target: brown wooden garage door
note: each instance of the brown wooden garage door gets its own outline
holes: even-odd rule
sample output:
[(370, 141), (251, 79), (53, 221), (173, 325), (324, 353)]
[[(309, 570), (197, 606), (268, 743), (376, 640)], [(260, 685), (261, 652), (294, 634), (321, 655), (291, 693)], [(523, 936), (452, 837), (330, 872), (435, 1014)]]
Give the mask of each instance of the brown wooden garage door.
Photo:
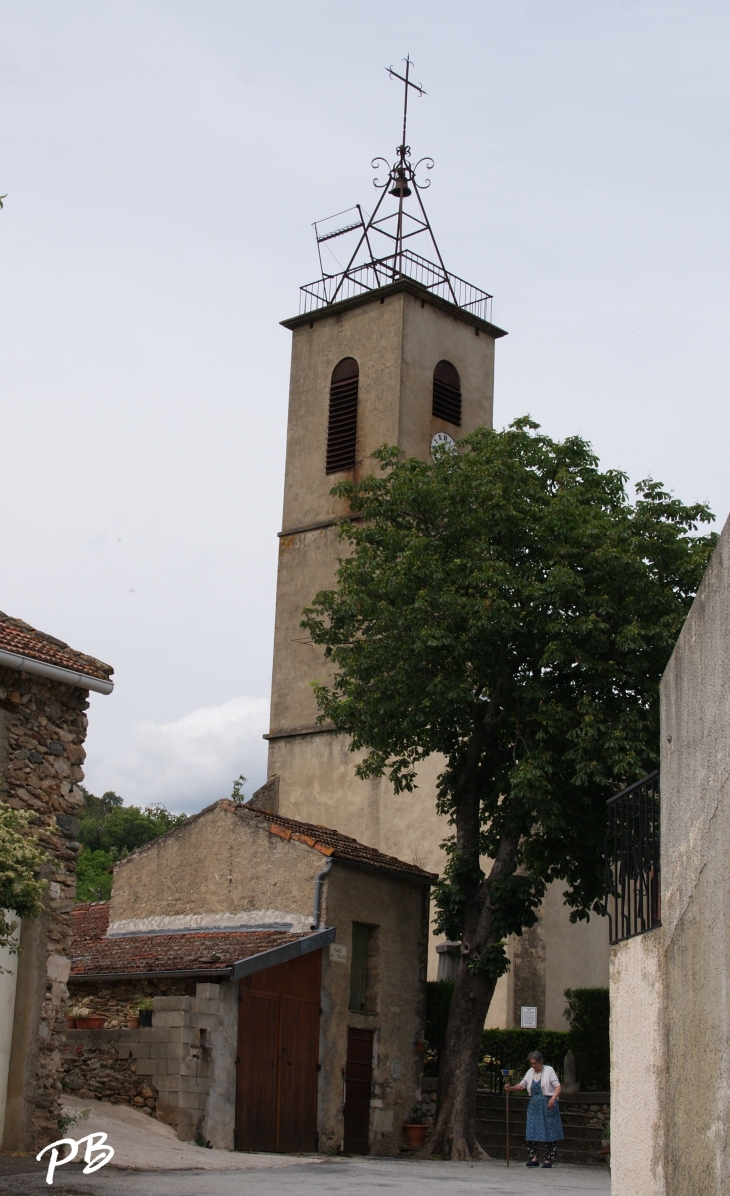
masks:
[(236, 1119), (236, 1150), (290, 1152), (317, 1150), (317, 1107), (321, 972), (321, 951), (317, 951), (240, 980), (239, 1000)]

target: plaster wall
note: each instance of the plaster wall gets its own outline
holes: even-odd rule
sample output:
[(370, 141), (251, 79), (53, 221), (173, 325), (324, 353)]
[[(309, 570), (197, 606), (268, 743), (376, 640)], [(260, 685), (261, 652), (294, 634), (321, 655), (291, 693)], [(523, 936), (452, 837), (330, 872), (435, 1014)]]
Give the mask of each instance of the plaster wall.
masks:
[(243, 925), (293, 925), (297, 931), (310, 928), (315, 876), (322, 867), (322, 856), (296, 841), (287, 842), (269, 833), (265, 821), (223, 805), (216, 805), (116, 864), (110, 908), (110, 931), (153, 928), (166, 929), (164, 918), (181, 918), (193, 918), (198, 925), (231, 924), (230, 915), (242, 915), (234, 920)]
[(730, 1166), (730, 873), (728, 865), (730, 838), (730, 521), (724, 529), (663, 678), (661, 689), (661, 810), (662, 910), (667, 1017), (666, 1044), (666, 1083), (671, 1096), (666, 1105), (665, 1183), (667, 1196), (682, 1196), (690, 1191), (710, 1196), (726, 1191)]
[[(348, 1026), (374, 1030), (374, 1047), (370, 1129), (370, 1154), (397, 1155), (403, 1122), (420, 1096), (422, 1057), (414, 1044), (423, 1033), (425, 1020), (426, 945), (428, 930), (428, 887), (337, 862), (325, 883), (324, 912), (326, 924), (337, 928), (336, 946), (344, 946), (348, 955), (343, 963), (331, 958), (327, 948), (323, 953), (322, 996), (323, 1013), (320, 1052), (319, 1117), (320, 1151), (338, 1150), (343, 1138), (344, 1084)], [(369, 960), (372, 1009), (368, 1013), (348, 1010), (353, 920), (376, 928), (376, 952)]]
[(609, 987), (609, 941), (607, 919), (593, 913), (588, 921), (570, 922), (571, 909), (564, 904), (563, 894), (566, 886), (564, 881), (555, 881), (548, 887), (541, 911), (541, 923), (544, 935), (545, 999), (545, 1028), (552, 1030), (568, 1030), (569, 1026), (564, 1016), (565, 1001), (564, 989), (578, 987)]
[[(670, 1087), (665, 1068), (665, 1041), (663, 971), (663, 934), (660, 928), (620, 943), (611, 948), (610, 970), (611, 1104), (611, 1196), (664, 1196), (669, 1190), (680, 1192), (678, 1188), (665, 1188), (663, 1154), (663, 1131), (664, 1101)], [(683, 1187), (683, 1196), (704, 1193), (710, 1189)]]
[(218, 989), (220, 999), (218, 1019), (211, 1032), (212, 1041), (210, 1085), (206, 1109), (202, 1124), (202, 1137), (215, 1149), (234, 1150), (236, 1086), (236, 1060), (238, 1044), (238, 1007), (239, 983), (232, 981), (226, 981), (219, 984)]

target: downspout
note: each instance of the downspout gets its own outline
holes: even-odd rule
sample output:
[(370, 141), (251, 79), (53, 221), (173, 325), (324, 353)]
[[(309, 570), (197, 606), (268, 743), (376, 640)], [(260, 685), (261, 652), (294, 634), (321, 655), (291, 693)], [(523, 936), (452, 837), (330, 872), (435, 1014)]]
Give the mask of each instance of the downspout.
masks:
[(318, 873), (315, 879), (314, 906), (311, 930), (315, 931), (319, 929), (319, 924), (321, 913), (322, 885), (325, 879), (331, 871), (333, 866), (334, 860), (330, 857), (324, 869)]

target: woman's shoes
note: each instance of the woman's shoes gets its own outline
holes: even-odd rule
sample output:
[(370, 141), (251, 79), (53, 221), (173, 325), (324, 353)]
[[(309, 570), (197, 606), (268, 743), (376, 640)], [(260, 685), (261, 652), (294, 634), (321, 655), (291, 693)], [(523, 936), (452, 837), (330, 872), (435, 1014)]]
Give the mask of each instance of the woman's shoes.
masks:
[(538, 1158), (527, 1159), (526, 1166), (529, 1167), (539, 1167), (540, 1165)]
[(550, 1162), (544, 1162), (542, 1165), (543, 1169), (548, 1169), (552, 1168), (552, 1163)]

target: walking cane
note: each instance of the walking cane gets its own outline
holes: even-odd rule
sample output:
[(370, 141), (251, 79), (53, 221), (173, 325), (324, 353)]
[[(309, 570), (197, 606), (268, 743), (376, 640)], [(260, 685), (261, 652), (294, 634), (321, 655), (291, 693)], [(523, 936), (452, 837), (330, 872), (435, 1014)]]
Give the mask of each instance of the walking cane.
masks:
[(509, 1092), (508, 1083), (511, 1073), (508, 1068), (503, 1068), (502, 1073), (504, 1078), (504, 1082), (506, 1099), (506, 1164), (509, 1169), (510, 1163), (510, 1146), (509, 1123)]

